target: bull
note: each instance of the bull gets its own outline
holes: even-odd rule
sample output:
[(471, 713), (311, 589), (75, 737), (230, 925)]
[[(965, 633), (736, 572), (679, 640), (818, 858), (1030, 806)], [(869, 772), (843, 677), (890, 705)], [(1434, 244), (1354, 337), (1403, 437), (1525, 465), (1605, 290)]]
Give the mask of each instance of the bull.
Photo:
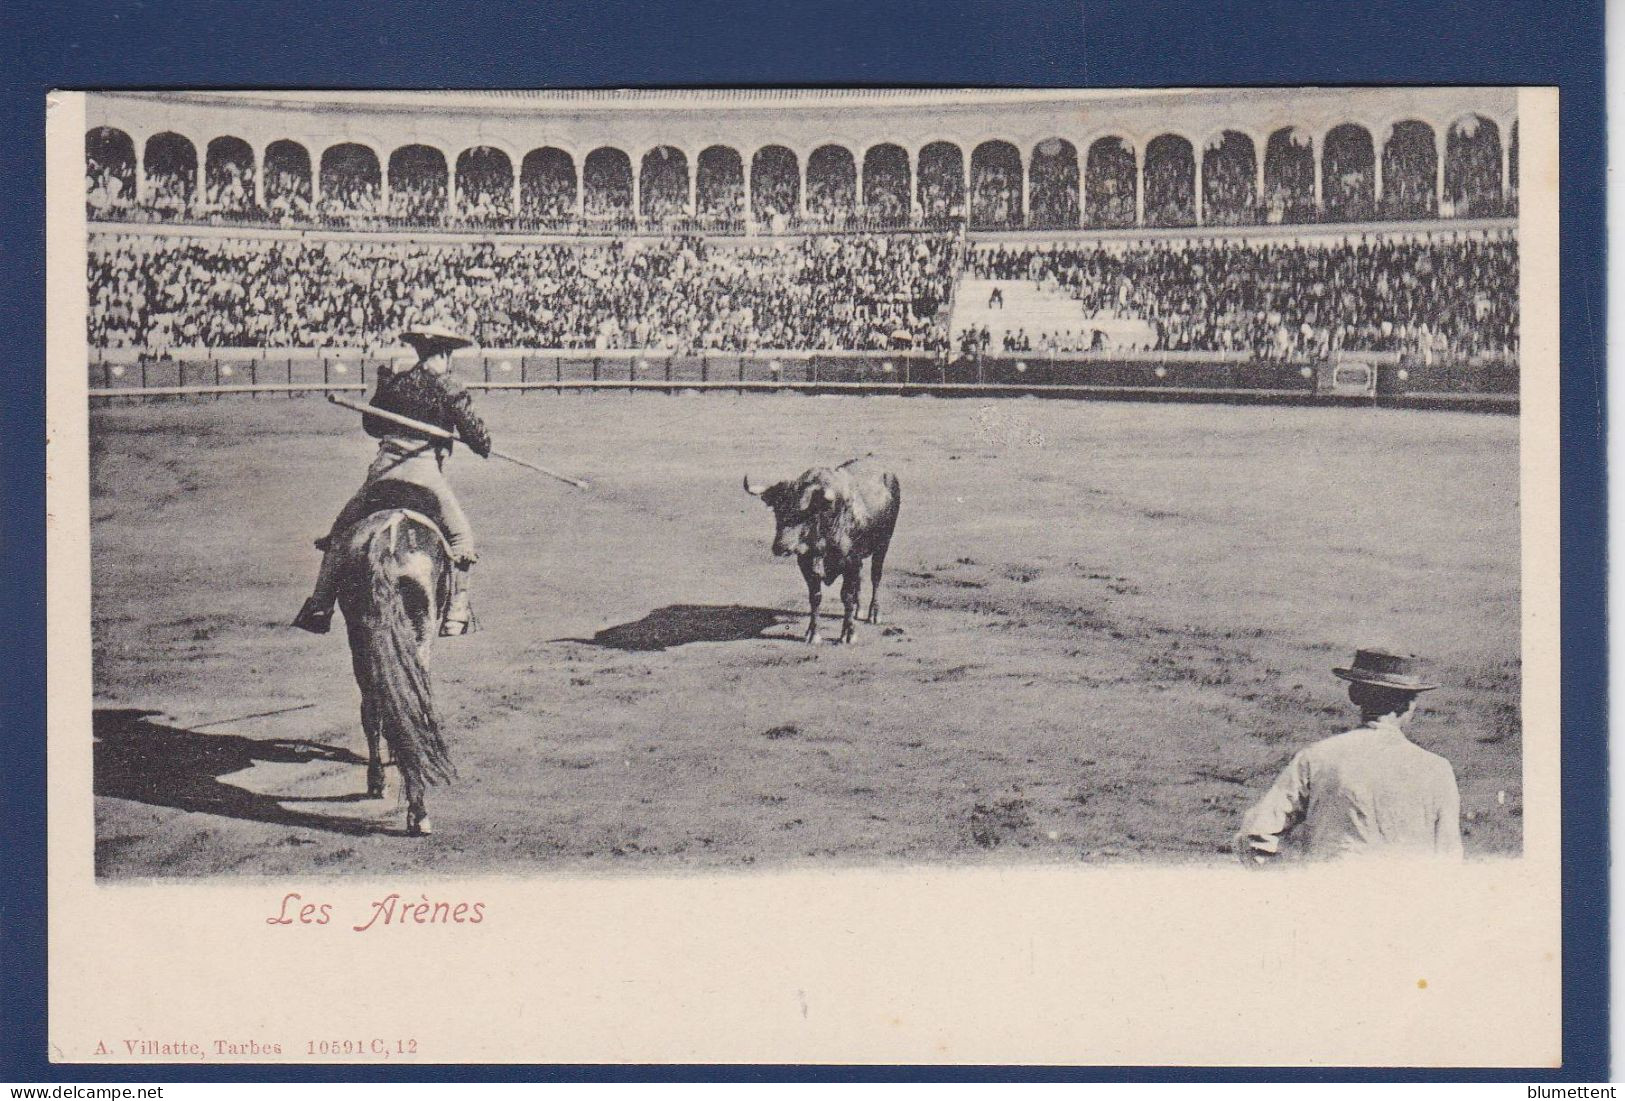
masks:
[(772, 547), (775, 556), (795, 556), (807, 586), (811, 614), (804, 641), (815, 645), (819, 640), (817, 621), (823, 588), (841, 578), (844, 614), (840, 642), (852, 643), (860, 598), (862, 561), (871, 557), (871, 601), (867, 622), (879, 623), (878, 594), (885, 560), (901, 506), (898, 478), (873, 458), (865, 457), (831, 468), (813, 468), (795, 479), (757, 487), (745, 475), (744, 491), (763, 500), (775, 512), (776, 532)]

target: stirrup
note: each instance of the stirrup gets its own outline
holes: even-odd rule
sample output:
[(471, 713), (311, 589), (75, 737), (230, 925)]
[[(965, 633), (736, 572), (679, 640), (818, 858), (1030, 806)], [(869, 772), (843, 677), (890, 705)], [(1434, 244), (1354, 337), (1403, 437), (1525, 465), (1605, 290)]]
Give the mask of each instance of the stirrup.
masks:
[(319, 635), (330, 632), (333, 609), (320, 607), (313, 598), (308, 598), (290, 625)]

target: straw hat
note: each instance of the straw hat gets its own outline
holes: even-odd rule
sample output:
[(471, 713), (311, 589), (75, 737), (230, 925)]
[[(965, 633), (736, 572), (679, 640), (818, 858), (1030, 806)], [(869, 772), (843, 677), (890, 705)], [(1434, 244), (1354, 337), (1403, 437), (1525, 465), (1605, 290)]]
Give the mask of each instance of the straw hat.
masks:
[(1351, 667), (1332, 669), (1333, 674), (1346, 681), (1369, 684), (1397, 690), (1420, 693), (1438, 688), (1438, 684), (1423, 681), (1418, 675), (1419, 662), (1415, 655), (1393, 653), (1382, 649), (1358, 649)]
[(473, 345), (473, 340), (445, 326), (436, 324), (414, 326), (414, 328), (401, 332), (400, 339), (403, 343), (410, 344), (422, 356), (451, 352), (457, 349)]

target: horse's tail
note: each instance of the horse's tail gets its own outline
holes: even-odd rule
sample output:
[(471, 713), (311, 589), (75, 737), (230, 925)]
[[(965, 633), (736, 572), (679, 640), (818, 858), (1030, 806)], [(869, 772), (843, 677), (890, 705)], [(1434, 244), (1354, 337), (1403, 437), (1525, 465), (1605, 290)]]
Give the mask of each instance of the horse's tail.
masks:
[[(393, 522), (371, 532), (364, 546), (366, 577), (361, 582), (359, 628), (351, 631), (355, 662), (381, 731), (393, 752), (409, 791), (421, 786), (416, 781), (441, 784), (457, 777), (444, 737), (427, 670), (420, 655), (418, 630), (403, 599), (395, 547), (398, 527)], [(426, 594), (431, 609), (438, 595), (432, 590)]]

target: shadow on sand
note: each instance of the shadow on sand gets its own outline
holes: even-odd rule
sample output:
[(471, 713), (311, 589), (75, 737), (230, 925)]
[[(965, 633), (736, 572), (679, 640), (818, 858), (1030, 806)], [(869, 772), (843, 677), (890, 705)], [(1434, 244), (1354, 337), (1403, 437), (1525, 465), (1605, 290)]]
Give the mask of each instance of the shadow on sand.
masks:
[[(150, 717), (161, 713), (149, 710), (100, 708), (94, 712), (94, 794), (160, 806), (279, 825), (359, 836), (397, 832), (371, 823), (287, 809), (277, 797), (250, 792), (218, 779), (259, 762), (288, 763), (330, 762), (365, 766), (365, 759), (351, 751), (304, 740), (260, 740), (229, 734), (202, 733), (152, 721)], [(287, 799), (291, 802), (358, 802), (366, 796), (359, 794), (303, 799)], [(356, 776), (358, 788), (365, 785), (360, 771)]]
[(764, 634), (770, 629), (795, 620), (804, 621), (805, 615), (773, 609), (735, 605), (672, 605), (654, 610), (638, 620), (606, 628), (589, 639), (556, 639), (627, 651), (659, 651), (696, 642), (727, 642), (757, 639), (785, 639), (798, 636)]

